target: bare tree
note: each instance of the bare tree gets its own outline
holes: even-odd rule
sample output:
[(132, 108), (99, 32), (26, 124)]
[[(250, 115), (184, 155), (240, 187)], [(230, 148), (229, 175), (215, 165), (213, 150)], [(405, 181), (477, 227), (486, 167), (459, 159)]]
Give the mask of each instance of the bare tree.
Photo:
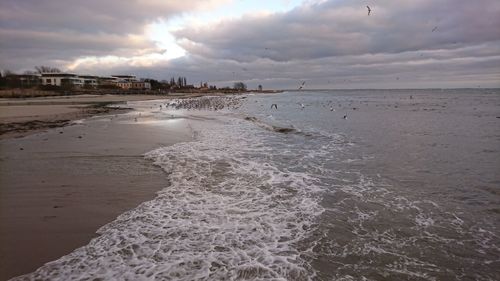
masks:
[(60, 73), (63, 72), (59, 69), (54, 67), (44, 66), (36, 66), (35, 68), (38, 73)]

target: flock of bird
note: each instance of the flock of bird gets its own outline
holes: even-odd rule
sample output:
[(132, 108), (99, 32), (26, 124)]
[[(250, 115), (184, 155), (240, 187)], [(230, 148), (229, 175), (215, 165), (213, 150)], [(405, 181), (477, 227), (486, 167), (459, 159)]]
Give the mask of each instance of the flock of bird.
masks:
[[(243, 100), (247, 97), (204, 97), (181, 99), (175, 100), (161, 104), (153, 104), (161, 110), (165, 109), (184, 110), (208, 110), (215, 111), (225, 109), (237, 109), (241, 107)], [(336, 105), (334, 101), (328, 101), (323, 104), (323, 107), (327, 106), (332, 111), (336, 111), (335, 106), (341, 107), (343, 106), (339, 103)], [(307, 107), (302, 103), (297, 103), (299, 109), (303, 110)], [(272, 103), (270, 109), (278, 110), (278, 104)], [(347, 115), (343, 115), (343, 119), (347, 119)], [(356, 107), (352, 107), (352, 110), (356, 110)], [(351, 107), (352, 103), (347, 106)], [(262, 103), (261, 106), (265, 106)]]
[[(165, 108), (177, 109), (196, 110), (211, 110), (215, 111), (224, 109), (225, 108), (234, 109), (238, 109), (241, 105), (242, 97), (201, 97), (197, 98), (180, 99), (172, 101), (164, 104)], [(163, 109), (163, 105), (161, 103), (159, 106), (160, 110)]]

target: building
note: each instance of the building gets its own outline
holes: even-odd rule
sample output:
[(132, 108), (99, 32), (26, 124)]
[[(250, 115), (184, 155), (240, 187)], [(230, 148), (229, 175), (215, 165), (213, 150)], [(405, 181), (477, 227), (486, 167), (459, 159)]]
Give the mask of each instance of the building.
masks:
[(98, 77), (97, 80), (97, 82), (99, 86), (112, 87), (116, 87), (118, 82), (116, 78), (112, 77)]
[(87, 75), (81, 75), (79, 76), (78, 76), (82, 81), (84, 87), (97, 88), (98, 84), (98, 78), (97, 76)]
[(150, 82), (140, 81), (134, 81), (136, 82), (131, 82), (132, 85), (131, 85), (130, 89), (145, 90), (149, 90), (151, 89), (151, 85)]
[(139, 81), (136, 77), (135, 75), (112, 75), (111, 77), (115, 79), (116, 86), (126, 90), (150, 90), (151, 86), (150, 82), (143, 81)]
[(70, 73), (42, 73), (41, 76), (41, 84), (44, 85), (62, 86), (66, 85), (79, 86), (83, 86), (83, 79), (81, 79), (78, 75)]
[(63, 86), (71, 85), (72, 86), (90, 88), (96, 88), (100, 86), (118, 87), (125, 90), (150, 90), (151, 86), (150, 82), (138, 80), (135, 75), (113, 75), (109, 77), (100, 77), (92, 75), (79, 75), (71, 73), (43, 73), (39, 76), (31, 75), (15, 75), (18, 82), (22, 80), (23, 85), (37, 85), (37, 83), (42, 85)]
[(10, 87), (17, 88), (30, 88), (38, 86), (40, 83), (40, 75), (36, 74), (23, 74), (19, 75), (15, 74), (9, 74), (11, 75), (7, 75), (5, 79), (6, 79), (7, 83)]
[(135, 75), (112, 75), (110, 76), (120, 82), (132, 82), (137, 81), (137, 79)]

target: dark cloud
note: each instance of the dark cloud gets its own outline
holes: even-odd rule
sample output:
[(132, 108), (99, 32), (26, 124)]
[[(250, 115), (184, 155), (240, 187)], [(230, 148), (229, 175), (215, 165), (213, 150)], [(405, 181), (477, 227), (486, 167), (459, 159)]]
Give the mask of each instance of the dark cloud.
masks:
[(126, 34), (141, 33), (145, 24), (160, 19), (169, 18), (184, 13), (206, 8), (220, 2), (227, 2), (223, 0), (185, 0), (181, 1), (171, 0), (94, 0), (42, 0), (1, 0), (0, 5), (0, 27), (11, 29), (21, 29), (56, 32), (70, 30), (77, 33), (85, 33)]
[(249, 61), (263, 57), (278, 61), (303, 60), (335, 56), (358, 55), (373, 53), (398, 53), (412, 51), (435, 49), (453, 49), (455, 44), (476, 44), (500, 39), (500, 2), (493, 0), (470, 1), (462, 0), (448, 0), (424, 1), (378, 1), (371, 6), (373, 11), (369, 17), (363, 3), (355, 1), (329, 1), (318, 4), (301, 6), (289, 12), (262, 16), (248, 16), (242, 19), (227, 21), (203, 28), (186, 28), (175, 33), (183, 47), (191, 53), (218, 58), (226, 58), (241, 61)]
[[(186, 56), (169, 61), (159, 60), (145, 66), (132, 59), (110, 63), (105, 60), (76, 63), (76, 72), (106, 75), (112, 73), (133, 73), (139, 76), (167, 80), (173, 76), (187, 76), (190, 83), (208, 82), (220, 86), (230, 86), (237, 81), (245, 81), (252, 89), (261, 83), (266, 88), (295, 88), (299, 81), (308, 81), (307, 86), (312, 88), (459, 87), (500, 87), (500, 2), (492, 0), (467, 1), (463, 0), (418, 0), (396, 1), (381, 0), (371, 3), (372, 13), (368, 17), (365, 3), (357, 1), (310, 1), (288, 12), (280, 13), (250, 15), (201, 26), (186, 26), (175, 33), (178, 42), (187, 52)], [(142, 36), (145, 24), (153, 22), (159, 18), (166, 18), (201, 7), (205, 1), (163, 1), (159, 0), (137, 1), (65, 1), (7, 1), (0, 2), (0, 66), (16, 69), (42, 64), (67, 65), (77, 59), (89, 56), (100, 58), (111, 55), (129, 58), (143, 54), (162, 53), (154, 43)]]

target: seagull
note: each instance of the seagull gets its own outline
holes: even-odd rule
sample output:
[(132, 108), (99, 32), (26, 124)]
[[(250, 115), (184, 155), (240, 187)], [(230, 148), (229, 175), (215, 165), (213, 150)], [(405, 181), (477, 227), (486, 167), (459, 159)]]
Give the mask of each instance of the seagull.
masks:
[(432, 32), (436, 31), (438, 27), (436, 26), (432, 29), (431, 33)]
[(371, 8), (368, 6), (366, 6), (368, 10), (368, 16), (369, 16), (371, 12)]
[(299, 90), (301, 90), (305, 84), (306, 83), (304, 80), (299, 88)]

